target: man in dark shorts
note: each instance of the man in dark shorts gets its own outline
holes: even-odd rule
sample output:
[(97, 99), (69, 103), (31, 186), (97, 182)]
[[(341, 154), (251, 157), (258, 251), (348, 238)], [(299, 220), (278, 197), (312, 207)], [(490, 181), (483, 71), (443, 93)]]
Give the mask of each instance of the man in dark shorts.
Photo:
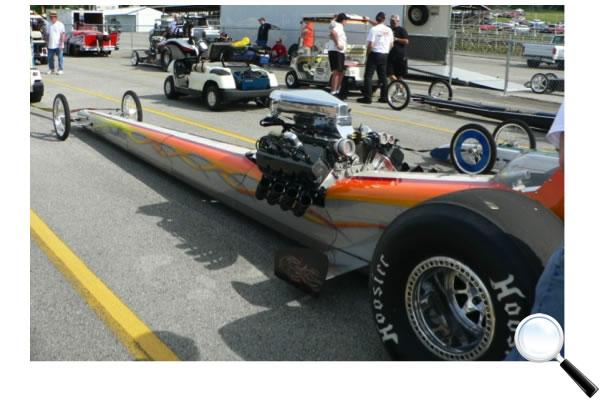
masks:
[(388, 61), (387, 73), (390, 80), (403, 79), (405, 78), (408, 72), (407, 65), (407, 51), (406, 47), (409, 43), (408, 34), (405, 28), (399, 25), (399, 15), (392, 15), (390, 19), (391, 26), (390, 27), (394, 34), (394, 43), (392, 49), (389, 54)]
[(267, 23), (265, 18), (262, 17), (258, 20), (260, 24), (258, 31), (256, 43), (258, 46), (265, 47), (267, 46), (268, 38), (268, 30), (273, 29), (279, 30), (280, 29), (277, 25)]
[(328, 53), (331, 72), (331, 94), (338, 97), (343, 97), (340, 91), (345, 72), (344, 71), (345, 53), (347, 41), (344, 26), (347, 17), (345, 13), (338, 13), (329, 26), (330, 38), (331, 39), (328, 43)]

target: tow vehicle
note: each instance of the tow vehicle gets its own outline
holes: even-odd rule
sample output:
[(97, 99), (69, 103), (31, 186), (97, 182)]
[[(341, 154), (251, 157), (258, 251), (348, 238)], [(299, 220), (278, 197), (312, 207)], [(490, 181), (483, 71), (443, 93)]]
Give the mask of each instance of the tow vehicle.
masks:
[(175, 60), (168, 68), (169, 75), (164, 82), (164, 91), (166, 98), (175, 99), (183, 95), (195, 95), (201, 97), (209, 109), (217, 111), (222, 108), (223, 104), (253, 100), (260, 106), (267, 106), (269, 102), (269, 95), (278, 85), (277, 80), (274, 74), (251, 63), (260, 57), (258, 51), (246, 46), (236, 47), (229, 43), (218, 43), (214, 42), (209, 45), (206, 58), (195, 57), (186, 57)]
[(120, 110), (113, 114), (91, 108), (71, 112), (65, 96), (59, 93), (53, 103), (53, 121), (57, 138), (66, 140), (72, 123), (81, 126), (224, 203), (296, 241), (320, 256), (322, 261), (310, 262), (285, 249), (277, 253), (276, 273), (313, 294), (327, 290), (326, 280), (361, 268), (369, 268), (369, 291), (375, 326), (387, 351), (397, 360), (501, 360), (512, 347), (516, 323), (528, 315), (534, 299), (536, 282), (547, 260), (563, 240), (564, 177), (557, 165), (528, 152), (512, 160), (497, 175), (471, 175), (403, 171), (403, 156), (395, 136), (353, 124), (348, 104), (320, 90), (294, 91), (276, 91), (271, 94), (271, 112), (259, 123), (272, 131), (258, 139), (254, 150), (143, 123), (141, 103), (133, 91), (125, 92)]
[[(297, 88), (303, 86), (311, 86), (326, 87), (330, 86), (331, 72), (329, 64), (327, 45), (329, 39), (319, 42), (315, 36), (315, 48), (311, 54), (303, 54), (303, 48), (299, 48), (297, 57), (293, 58), (290, 64), (290, 69), (286, 75), (285, 81), (288, 88)], [(364, 86), (364, 74), (366, 62), (366, 38), (371, 24), (360, 15), (354, 14), (347, 14), (346, 24), (363, 25), (365, 29), (364, 41), (358, 44), (348, 44), (345, 53), (345, 74), (341, 90), (343, 94), (347, 94), (349, 90), (361, 90)], [(303, 22), (321, 26), (330, 24), (333, 19), (333, 14), (312, 14), (303, 16)], [(378, 88), (378, 80), (373, 78), (373, 89)], [(350, 38), (354, 36), (346, 35)], [(329, 34), (327, 31), (327, 39)]]

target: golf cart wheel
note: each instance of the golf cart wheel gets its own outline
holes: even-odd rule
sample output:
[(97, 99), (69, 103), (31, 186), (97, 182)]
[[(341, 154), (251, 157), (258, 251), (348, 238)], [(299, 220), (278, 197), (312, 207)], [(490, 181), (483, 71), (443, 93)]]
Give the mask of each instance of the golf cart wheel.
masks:
[(53, 114), (52, 116), (55, 133), (57, 138), (62, 141), (66, 140), (69, 136), (71, 127), (70, 110), (66, 97), (62, 94), (58, 93), (55, 97), (53, 101)]
[(122, 98), (121, 105), (121, 112), (124, 118), (125, 118), (141, 122), (143, 121), (143, 112), (141, 102), (137, 94), (133, 90), (129, 90), (124, 93)]
[(216, 84), (209, 84), (205, 87), (204, 94), (204, 101), (208, 108), (212, 111), (219, 111), (222, 105), (222, 98), (220, 90)]
[(435, 98), (443, 100), (452, 100), (453, 93), (452, 89), (447, 81), (439, 79), (434, 81), (433, 81), (428, 90), (428, 95)]
[(254, 100), (257, 106), (265, 108), (268, 108), (270, 105), (270, 98), (268, 97), (258, 97), (254, 99)]
[(402, 80), (394, 80), (388, 85), (387, 90), (387, 101), (390, 107), (395, 110), (401, 110), (405, 108), (408, 104), (410, 100), (410, 90), (407, 84)]
[(534, 134), (528, 125), (523, 121), (515, 119), (510, 119), (499, 124), (495, 129), (493, 135), (494, 140), (497, 146), (511, 147), (526, 150), (532, 150), (536, 149), (536, 142)]
[(172, 58), (171, 52), (169, 48), (167, 46), (161, 53), (161, 64), (163, 71), (167, 71)]
[(137, 51), (133, 51), (132, 54), (131, 62), (132, 66), (137, 66), (139, 63), (139, 55)]
[(540, 94), (545, 92), (548, 87), (548, 79), (545, 73), (537, 73), (532, 76), (530, 83), (531, 90), (535, 93), (536, 93)]
[(492, 136), (486, 128), (477, 124), (468, 124), (459, 128), (453, 136), (450, 146), (450, 153), (452, 164), (458, 172), (466, 174), (486, 174), (492, 169), (495, 163), (497, 150), (496, 145)]
[(290, 71), (286, 74), (285, 78), (286, 86), (289, 88), (296, 88), (299, 86), (298, 82), (298, 78), (296, 72), (294, 71)]
[(535, 201), (515, 191), (487, 188), (466, 190), (447, 194), (424, 202), (399, 215), (385, 230), (378, 243), (370, 265), (369, 293), (376, 327), (385, 348), (393, 359), (412, 360), (502, 360), (514, 346), (513, 339), (518, 322), (528, 315), (534, 301), (536, 284), (546, 262), (563, 240), (563, 224), (553, 213)]
[(165, 79), (163, 87), (165, 95), (168, 99), (177, 99), (180, 95), (176, 90), (174, 79), (172, 75), (170, 75)]

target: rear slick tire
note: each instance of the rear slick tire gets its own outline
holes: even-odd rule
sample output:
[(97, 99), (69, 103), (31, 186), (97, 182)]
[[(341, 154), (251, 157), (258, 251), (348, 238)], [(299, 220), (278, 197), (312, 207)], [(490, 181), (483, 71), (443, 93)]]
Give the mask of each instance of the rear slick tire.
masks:
[(452, 193), (429, 200), (403, 213), (388, 226), (379, 241), (370, 266), (369, 290), (372, 310), (377, 330), (388, 353), (394, 360), (503, 360), (514, 346), (514, 333), (520, 320), (528, 315), (534, 301), (536, 283), (546, 263), (563, 240), (563, 224), (554, 214), (539, 203), (517, 192), (500, 189), (472, 189)]

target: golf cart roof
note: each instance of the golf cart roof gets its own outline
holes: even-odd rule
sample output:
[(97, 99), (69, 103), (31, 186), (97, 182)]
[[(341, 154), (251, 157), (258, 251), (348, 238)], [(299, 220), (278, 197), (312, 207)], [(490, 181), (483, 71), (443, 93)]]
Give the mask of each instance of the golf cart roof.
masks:
[[(331, 13), (326, 14), (307, 14), (303, 15), (302, 20), (306, 22), (329, 24), (333, 19), (335, 14)], [(347, 18), (347, 23), (356, 24), (368, 24), (368, 22), (364, 20), (362, 15), (354, 14), (350, 14), (346, 13)]]

